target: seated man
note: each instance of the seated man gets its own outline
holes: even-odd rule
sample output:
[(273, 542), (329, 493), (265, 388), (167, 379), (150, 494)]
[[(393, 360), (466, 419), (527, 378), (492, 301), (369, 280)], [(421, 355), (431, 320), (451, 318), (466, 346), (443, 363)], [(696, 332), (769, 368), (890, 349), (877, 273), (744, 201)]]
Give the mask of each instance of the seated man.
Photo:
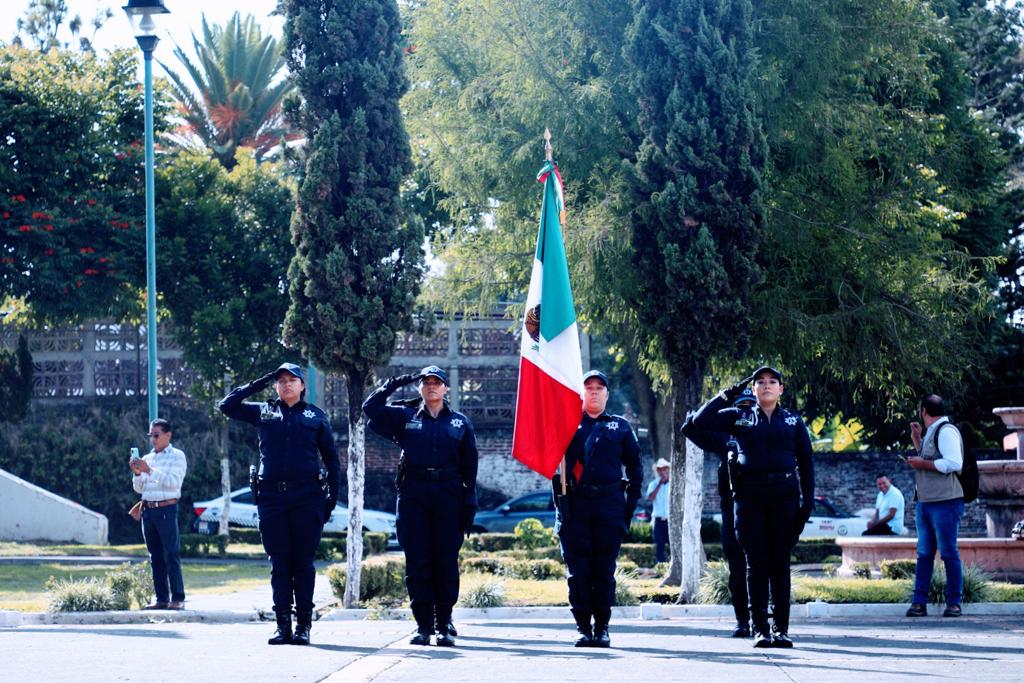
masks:
[(865, 536), (876, 535), (901, 535), (904, 530), (904, 515), (905, 501), (902, 492), (892, 484), (888, 476), (884, 474), (879, 474), (876, 481), (879, 492), (876, 497), (875, 510), (872, 520), (867, 523), (867, 530), (861, 534)]

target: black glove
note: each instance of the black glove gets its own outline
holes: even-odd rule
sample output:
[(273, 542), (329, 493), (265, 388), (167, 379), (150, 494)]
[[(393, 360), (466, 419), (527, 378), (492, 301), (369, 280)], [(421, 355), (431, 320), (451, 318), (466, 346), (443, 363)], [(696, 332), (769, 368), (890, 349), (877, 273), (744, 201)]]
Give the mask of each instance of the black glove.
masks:
[(624, 533), (628, 532), (630, 528), (635, 510), (636, 506), (627, 504), (624, 511), (624, 525), (623, 529)]
[(731, 402), (741, 395), (748, 385), (755, 379), (752, 375), (743, 379), (739, 382), (724, 390), (722, 393), (725, 399)]
[(464, 504), (461, 511), (461, 527), (464, 534), (468, 535), (474, 520), (477, 508), (475, 505), (468, 504)]
[(271, 372), (250, 383), (250, 386), (254, 389), (261, 391), (269, 386), (275, 380), (275, 372)]
[(808, 506), (801, 506), (794, 520), (794, 533), (797, 538), (798, 539), (810, 517), (812, 512), (812, 507)]
[(383, 385), (386, 390), (390, 392), (421, 379), (419, 374), (404, 374), (404, 375), (389, 377)]
[(335, 508), (337, 504), (337, 498), (329, 497), (325, 499), (324, 506), (324, 524), (329, 520), (331, 514)]

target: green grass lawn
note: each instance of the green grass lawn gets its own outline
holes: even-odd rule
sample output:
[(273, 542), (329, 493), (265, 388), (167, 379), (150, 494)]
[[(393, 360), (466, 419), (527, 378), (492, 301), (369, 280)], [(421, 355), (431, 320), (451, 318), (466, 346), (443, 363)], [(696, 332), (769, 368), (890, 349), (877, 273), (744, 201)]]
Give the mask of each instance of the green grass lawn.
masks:
[[(0, 609), (23, 611), (44, 611), (49, 603), (44, 586), (50, 577), (79, 579), (102, 576), (114, 567), (110, 565), (70, 565), (49, 563), (45, 564), (0, 564)], [(182, 565), (185, 584), (190, 593), (227, 593), (249, 589), (267, 584), (269, 572), (265, 565), (254, 563), (194, 564), (186, 562)]]
[[(126, 556), (133, 557), (147, 557), (147, 551), (144, 544), (103, 545), (61, 544), (39, 544), (16, 542), (0, 542), (0, 557), (23, 556), (41, 557), (52, 556), (89, 556), (112, 557)], [(211, 557), (222, 557), (226, 559), (258, 559), (267, 556), (261, 544), (252, 544), (232, 543), (227, 546), (227, 554), (223, 556), (211, 555)]]

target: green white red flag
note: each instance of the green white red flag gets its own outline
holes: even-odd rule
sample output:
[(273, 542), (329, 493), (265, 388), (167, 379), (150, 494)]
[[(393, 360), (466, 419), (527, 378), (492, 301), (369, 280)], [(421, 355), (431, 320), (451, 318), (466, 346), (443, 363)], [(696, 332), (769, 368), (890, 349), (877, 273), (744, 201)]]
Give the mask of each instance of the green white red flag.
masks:
[(576, 318), (562, 233), (564, 202), (561, 178), (556, 165), (548, 160), (537, 177), (544, 187), (537, 246), (523, 320), (519, 382), (512, 453), (519, 461), (546, 477), (552, 478), (580, 422), (583, 403), (582, 363)]

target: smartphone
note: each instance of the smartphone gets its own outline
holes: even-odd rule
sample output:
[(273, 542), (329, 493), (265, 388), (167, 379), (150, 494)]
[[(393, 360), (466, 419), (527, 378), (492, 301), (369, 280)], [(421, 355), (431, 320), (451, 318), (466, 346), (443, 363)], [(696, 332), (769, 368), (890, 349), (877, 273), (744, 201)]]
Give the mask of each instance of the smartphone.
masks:
[(136, 460), (141, 459), (140, 455), (139, 454), (139, 450), (136, 446), (131, 448), (130, 460)]
[(895, 454), (899, 459), (905, 463), (907, 463), (907, 459), (905, 456), (898, 452), (894, 452), (894, 456)]

